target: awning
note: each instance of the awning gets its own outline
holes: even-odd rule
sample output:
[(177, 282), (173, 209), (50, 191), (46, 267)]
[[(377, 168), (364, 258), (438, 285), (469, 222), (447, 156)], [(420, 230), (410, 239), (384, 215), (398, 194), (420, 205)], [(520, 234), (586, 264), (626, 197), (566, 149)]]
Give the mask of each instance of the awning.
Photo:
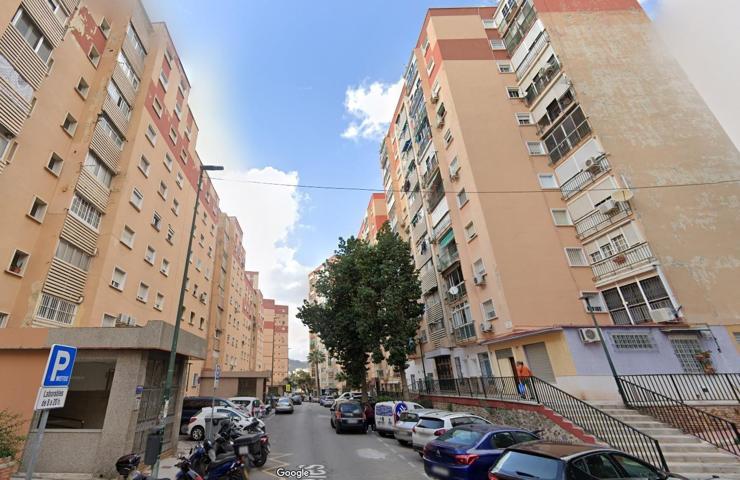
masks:
[(452, 229), (451, 229), (447, 231), (447, 233), (440, 239), (439, 244), (440, 248), (444, 247), (453, 241), (454, 241), (454, 233)]
[(449, 356), (450, 354), (450, 349), (448, 348), (440, 348), (433, 350), (424, 354), (424, 358), (427, 359), (432, 359), (436, 357), (443, 356)]
[(564, 330), (560, 327), (544, 327), (546, 328), (507, 333), (498, 338), (480, 342), (481, 345), (492, 345), (506, 342), (531, 336), (541, 334), (558, 332)]

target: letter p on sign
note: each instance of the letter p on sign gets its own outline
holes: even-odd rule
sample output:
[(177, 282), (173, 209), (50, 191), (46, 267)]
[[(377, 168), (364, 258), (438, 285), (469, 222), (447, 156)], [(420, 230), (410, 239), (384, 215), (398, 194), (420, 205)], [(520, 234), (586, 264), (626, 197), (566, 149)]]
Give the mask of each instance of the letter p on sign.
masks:
[(76, 356), (77, 348), (64, 345), (54, 344), (51, 349), (44, 375), (42, 385), (44, 387), (68, 387), (71, 380), (73, 368)]

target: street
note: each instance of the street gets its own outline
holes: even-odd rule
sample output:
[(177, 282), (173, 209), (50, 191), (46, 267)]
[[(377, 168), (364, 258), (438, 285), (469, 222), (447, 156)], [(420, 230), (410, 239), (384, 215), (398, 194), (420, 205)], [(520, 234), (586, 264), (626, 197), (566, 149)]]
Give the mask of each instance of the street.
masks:
[(267, 428), (272, 448), (267, 464), (261, 470), (253, 469), (249, 478), (260, 480), (280, 478), (275, 471), (281, 467), (288, 470), (297, 470), (299, 466), (311, 466), (312, 476), (302, 478), (316, 479), (339, 480), (354, 478), (393, 480), (413, 480), (426, 477), (421, 459), (411, 448), (400, 446), (395, 439), (381, 437), (373, 432), (367, 434), (355, 433), (345, 433), (337, 435), (330, 426), (329, 409), (312, 402), (295, 406), (295, 413), (272, 416), (266, 420)]

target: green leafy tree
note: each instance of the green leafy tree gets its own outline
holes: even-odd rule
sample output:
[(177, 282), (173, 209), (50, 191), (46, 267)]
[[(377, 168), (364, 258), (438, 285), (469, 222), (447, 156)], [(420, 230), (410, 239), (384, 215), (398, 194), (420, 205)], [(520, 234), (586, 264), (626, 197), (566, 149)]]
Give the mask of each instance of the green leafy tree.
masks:
[(314, 380), (309, 372), (302, 370), (297, 370), (289, 374), (287, 381), (294, 387), (299, 388), (303, 390), (309, 390)]
[(18, 435), (23, 423), (20, 415), (6, 410), (0, 410), (0, 458), (10, 457), (14, 458), (18, 454), (24, 438), (22, 435)]
[(321, 395), (321, 388), (319, 374), (319, 365), (326, 360), (326, 356), (322, 351), (312, 347), (308, 355), (308, 360), (309, 364), (313, 366), (314, 370), (314, 374), (316, 381), (317, 395)]

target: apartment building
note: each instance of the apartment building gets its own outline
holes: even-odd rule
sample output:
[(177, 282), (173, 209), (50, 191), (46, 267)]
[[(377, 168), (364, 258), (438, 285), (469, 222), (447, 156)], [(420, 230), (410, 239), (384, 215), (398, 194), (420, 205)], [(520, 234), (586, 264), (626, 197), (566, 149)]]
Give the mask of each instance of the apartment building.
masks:
[[(328, 351), (317, 334), (313, 332), (309, 332), (309, 338), (310, 350), (317, 350), (323, 353), (324, 357), (324, 361), (318, 364), (318, 372), (319, 384), (322, 391), (339, 390), (343, 387), (343, 382), (337, 381), (336, 375), (342, 371), (340, 366), (335, 359), (331, 357)], [(309, 302), (322, 302), (322, 297), (316, 292), (316, 284), (319, 273), (324, 269), (324, 263), (313, 270), (308, 275), (309, 290), (308, 299)], [(316, 377), (316, 367), (310, 364), (312, 376)]]
[(358, 234), (358, 238), (373, 243), (379, 230), (388, 219), (388, 211), (386, 206), (385, 195), (382, 193), (372, 193)]
[[(620, 373), (671, 373), (704, 371), (695, 355), (709, 351), (715, 371), (733, 371), (738, 363), (739, 305), (731, 291), (739, 276), (733, 266), (740, 257), (740, 245), (732, 240), (739, 227), (733, 200), (740, 192), (736, 183), (701, 185), (731, 179), (740, 164), (739, 154), (674, 59), (668, 53), (636, 0), (582, 3), (563, 0), (506, 0), (494, 8), (429, 9), (404, 74), (405, 85), (380, 153), (390, 217), (400, 218), (395, 230), (408, 233), (420, 275), (426, 310), (418, 338), (424, 360), (414, 359), (406, 373), (410, 381), (486, 375), (513, 375), (514, 361), (524, 360), (536, 375), (589, 399), (616, 394), (600, 343), (605, 342)], [(595, 335), (586, 299), (604, 330), (604, 339)]]
[(252, 344), (250, 351), (249, 366), (251, 370), (262, 371), (268, 370), (263, 361), (264, 344), (263, 344), (264, 312), (262, 307), (263, 297), (261, 290), (259, 288), (259, 273), (254, 271), (245, 271), (245, 303), (247, 310), (246, 316), (253, 333), (251, 340)]
[(264, 318), (262, 332), (262, 364), (264, 369), (271, 372), (269, 384), (272, 393), (282, 393), (288, 372), (288, 306), (276, 304), (274, 299), (263, 299), (262, 305)]

